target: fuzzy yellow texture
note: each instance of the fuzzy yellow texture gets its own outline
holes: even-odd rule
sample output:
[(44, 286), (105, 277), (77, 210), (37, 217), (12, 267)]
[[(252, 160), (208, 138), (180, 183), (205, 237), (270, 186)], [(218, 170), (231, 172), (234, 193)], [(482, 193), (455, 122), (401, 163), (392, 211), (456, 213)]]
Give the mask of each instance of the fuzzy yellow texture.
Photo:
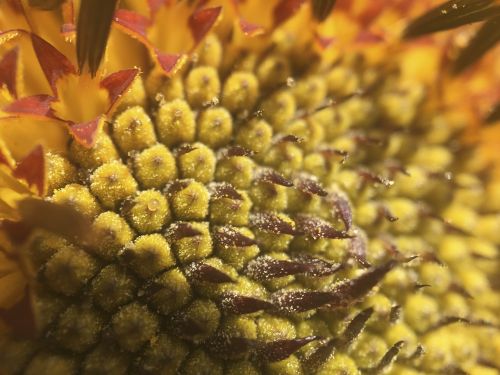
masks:
[[(480, 375), (500, 366), (498, 320), (500, 309), (494, 277), (498, 264), (498, 183), (478, 179), (485, 166), (463, 163), (462, 158), (475, 158), (464, 150), (451, 151), (447, 145), (457, 141), (453, 132), (443, 131), (449, 120), (435, 113), (420, 113), (424, 90), (418, 82), (407, 82), (395, 73), (383, 78), (381, 86), (332, 106), (328, 99), (347, 96), (370, 84), (369, 69), (346, 60), (324, 71), (312, 58), (309, 69), (297, 68), (285, 50), (241, 57), (237, 70), (222, 72), (223, 47), (217, 36), (209, 35), (192, 67), (170, 79), (159, 79), (156, 71), (136, 81), (110, 126), (99, 133), (95, 147), (87, 149), (73, 141), (68, 148), (68, 157), (48, 154), (49, 200), (73, 207), (92, 219), (97, 241), (83, 247), (41, 232), (29, 252), (39, 270), (35, 288), (36, 310), (42, 336), (34, 341), (0, 338), (0, 362), (7, 373), (46, 374), (124, 374), (128, 372), (199, 374), (358, 374), (376, 370), (388, 350), (402, 340), (404, 345), (382, 370), (394, 374), (437, 374), (458, 369)], [(310, 309), (306, 312), (288, 313), (263, 307), (249, 314), (236, 314), (222, 302), (230, 294), (270, 301), (276, 293), (303, 290), (326, 291), (367, 271), (354, 253), (353, 246), (360, 246), (366, 261), (376, 266), (393, 257), (405, 258), (420, 254), (420, 258), (394, 268), (369, 295), (347, 307)], [(268, 213), (293, 232), (301, 215), (315, 216), (342, 233), (347, 219), (334, 199), (344, 198), (354, 224), (345, 232), (361, 242), (348, 238), (315, 238), (312, 234), (279, 232), (256, 224), (255, 214)], [(304, 262), (300, 254), (344, 265), (333, 275), (313, 275), (303, 271), (262, 280), (265, 274), (251, 274), (249, 264), (263, 257), (271, 262)], [(309, 367), (307, 360), (324, 342), (316, 340), (275, 361), (266, 361), (257, 345), (315, 335), (337, 340), (335, 352)], [(353, 343), (341, 344), (349, 323), (366, 308), (374, 311)], [(213, 338), (250, 340), (250, 353), (224, 354), (225, 346)], [(326, 197), (303, 188), (305, 176), (326, 190)], [(438, 324), (450, 316), (470, 320), (438, 328)], [(148, 106), (140, 97), (148, 91)], [(426, 353), (419, 356), (420, 344)], [(430, 126), (443, 121), (443, 127)]]

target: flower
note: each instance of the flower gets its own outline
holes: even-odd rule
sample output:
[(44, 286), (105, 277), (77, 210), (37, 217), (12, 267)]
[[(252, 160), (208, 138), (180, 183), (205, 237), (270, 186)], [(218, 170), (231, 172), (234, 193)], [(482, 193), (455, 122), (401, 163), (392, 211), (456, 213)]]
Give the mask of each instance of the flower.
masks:
[[(1, 69), (0, 235), (0, 319), (0, 369), (7, 374), (122, 374), (129, 373), (234, 374), (352, 374), (385, 372), (393, 374), (494, 373), (500, 365), (498, 266), (500, 183), (492, 174), (492, 156), (478, 141), (487, 132), (478, 127), (496, 96), (487, 92), (481, 69), (455, 80), (445, 75), (447, 56), (454, 46), (438, 35), (411, 44), (399, 41), (407, 19), (421, 11), (422, 2), (349, 2), (276, 0), (261, 5), (248, 1), (150, 1), (146, 3), (128, 0), (116, 10), (101, 68), (74, 61), (73, 18), (65, 14), (72, 1), (43, 12), (22, 1), (0, 3), (32, 20), (25, 25), (2, 24)], [(34, 65), (33, 88), (21, 91), (19, 75), (29, 63)], [(63, 35), (33, 29), (41, 17), (54, 16), (50, 29), (62, 28)], [(463, 99), (488, 106), (456, 105)], [(27, 125), (38, 131), (19, 137)], [(495, 69), (486, 57), (482, 69)]]

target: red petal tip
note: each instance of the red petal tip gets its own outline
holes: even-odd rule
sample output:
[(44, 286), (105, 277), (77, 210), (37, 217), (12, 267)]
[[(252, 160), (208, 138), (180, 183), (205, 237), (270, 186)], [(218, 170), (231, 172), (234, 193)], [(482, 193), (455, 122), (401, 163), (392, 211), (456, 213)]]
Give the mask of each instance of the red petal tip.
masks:
[(168, 75), (175, 73), (185, 59), (185, 55), (175, 54), (166, 54), (156, 51), (156, 56), (159, 64), (163, 71)]
[(8, 51), (3, 57), (0, 61), (0, 87), (5, 85), (13, 97), (17, 97), (17, 78), (18, 56), (18, 48), (16, 47)]
[(198, 9), (191, 15), (188, 22), (191, 32), (196, 44), (199, 43), (212, 27), (214, 25), (222, 11), (222, 7), (213, 7), (215, 8)]
[(285, 22), (297, 12), (305, 1), (303, 0), (281, 0), (275, 7), (273, 12), (274, 24), (274, 28)]
[(88, 122), (70, 125), (70, 132), (77, 142), (81, 143), (84, 147), (91, 148), (95, 144), (96, 138), (98, 131), (99, 124), (101, 117), (95, 119)]
[(140, 14), (136, 13), (137, 12), (122, 9), (116, 10), (114, 21), (123, 27), (143, 38), (147, 38), (147, 28), (149, 27), (150, 23), (149, 19)]
[(139, 69), (133, 68), (132, 69), (122, 70), (111, 74), (105, 78), (100, 82), (100, 86), (108, 91), (110, 105), (110, 109), (113, 105), (119, 98), (122, 95), (129, 89), (133, 81), (139, 73)]
[(45, 177), (45, 166), (44, 155), (42, 146), (38, 145), (22, 160), (19, 163), (16, 167), (13, 173), (14, 177), (25, 180), (29, 186), (35, 186), (40, 196), (44, 195)]
[(56, 89), (55, 85), (58, 79), (65, 75), (72, 74), (76, 74), (76, 70), (75, 68), (68, 58), (49, 43), (35, 34), (31, 34), (32, 44), (42, 69), (54, 93), (56, 93)]
[(3, 109), (5, 113), (18, 114), (24, 114), (36, 116), (48, 117), (52, 117), (51, 104), (54, 100), (54, 97), (47, 95), (36, 95), (28, 97), (22, 98), (11, 103)]
[(241, 18), (240, 17), (239, 24), (241, 29), (245, 35), (249, 36), (253, 36), (262, 35), (265, 31), (263, 27), (259, 25), (255, 24), (253, 24)]

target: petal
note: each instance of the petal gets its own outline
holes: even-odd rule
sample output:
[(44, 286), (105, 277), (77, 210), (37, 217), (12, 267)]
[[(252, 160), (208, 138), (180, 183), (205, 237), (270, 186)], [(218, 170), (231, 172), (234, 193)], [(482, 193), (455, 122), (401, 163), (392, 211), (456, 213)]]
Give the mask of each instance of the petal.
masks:
[(263, 27), (259, 25), (251, 23), (242, 18), (239, 19), (239, 24), (240, 28), (243, 32), (245, 35), (253, 37), (253, 36), (262, 35), (265, 31)]
[(52, 89), (54, 94), (56, 94), (56, 83), (62, 76), (70, 74), (76, 74), (75, 68), (69, 59), (49, 43), (35, 34), (31, 34), (32, 44), (43, 71)]
[(21, 179), (26, 181), (30, 187), (33, 186), (37, 189), (39, 195), (42, 196), (45, 190), (45, 162), (43, 148), (39, 145), (34, 149), (22, 160), (18, 164), (13, 173), (14, 177)]
[(17, 85), (18, 58), (19, 54), (18, 52), (18, 48), (16, 47), (7, 52), (0, 61), (0, 87), (5, 85), (13, 97), (17, 97)]
[(69, 130), (71, 134), (75, 139), (78, 142), (84, 146), (89, 148), (93, 146), (95, 143), (100, 124), (104, 121), (104, 116), (100, 116), (88, 122), (82, 123), (73, 124), (69, 126)]
[(116, 72), (111, 74), (105, 78), (100, 82), (100, 86), (108, 91), (109, 99), (109, 106), (108, 113), (111, 109), (120, 98), (130, 87), (132, 83), (139, 73), (139, 69), (129, 69)]
[(55, 98), (51, 96), (47, 95), (36, 95), (19, 99), (4, 108), (4, 112), (12, 114), (18, 114), (29, 115), (52, 118), (52, 114), (51, 105)]
[(142, 15), (132, 11), (121, 9), (116, 11), (114, 20), (121, 27), (126, 29), (126, 32), (134, 34), (139, 37), (147, 40), (147, 29), (151, 23), (149, 19)]
[(163, 70), (167, 75), (171, 75), (176, 73), (181, 66), (182, 66), (186, 59), (186, 55), (174, 54), (165, 54), (160, 52), (156, 49), (156, 58), (159, 64)]
[(221, 13), (222, 7), (213, 7), (215, 8), (198, 9), (192, 14), (188, 21), (188, 24), (195, 42), (195, 45), (199, 43), (213, 26)]
[(300, 8), (305, 1), (303, 0), (281, 0), (275, 7), (273, 11), (274, 28), (283, 23), (295, 14)]

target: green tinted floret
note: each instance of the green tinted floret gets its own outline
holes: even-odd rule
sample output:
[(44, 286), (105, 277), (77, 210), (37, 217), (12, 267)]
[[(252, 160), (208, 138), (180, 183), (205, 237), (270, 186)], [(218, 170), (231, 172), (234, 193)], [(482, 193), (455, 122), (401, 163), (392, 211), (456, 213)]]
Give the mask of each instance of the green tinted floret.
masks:
[(116, 336), (119, 346), (124, 350), (133, 352), (138, 350), (149, 340), (154, 337), (158, 329), (158, 320), (157, 316), (153, 314), (144, 306), (137, 303), (132, 303), (120, 309), (112, 318), (112, 327), (113, 331)]
[(175, 265), (175, 261), (168, 242), (162, 235), (158, 234), (141, 235), (135, 239), (134, 242), (129, 244), (125, 247), (120, 255), (133, 271), (143, 278), (148, 278), (158, 273)]
[(129, 302), (135, 297), (137, 288), (137, 283), (134, 277), (127, 272), (124, 268), (116, 265), (108, 265), (101, 270), (92, 281), (91, 289), (94, 300), (101, 308), (107, 311), (113, 311), (117, 308)]
[(95, 236), (95, 242), (93, 249), (96, 254), (105, 259), (110, 260), (114, 258), (122, 247), (133, 239), (133, 232), (125, 220), (114, 212), (108, 211), (99, 215), (94, 221), (92, 225), (92, 229)]

